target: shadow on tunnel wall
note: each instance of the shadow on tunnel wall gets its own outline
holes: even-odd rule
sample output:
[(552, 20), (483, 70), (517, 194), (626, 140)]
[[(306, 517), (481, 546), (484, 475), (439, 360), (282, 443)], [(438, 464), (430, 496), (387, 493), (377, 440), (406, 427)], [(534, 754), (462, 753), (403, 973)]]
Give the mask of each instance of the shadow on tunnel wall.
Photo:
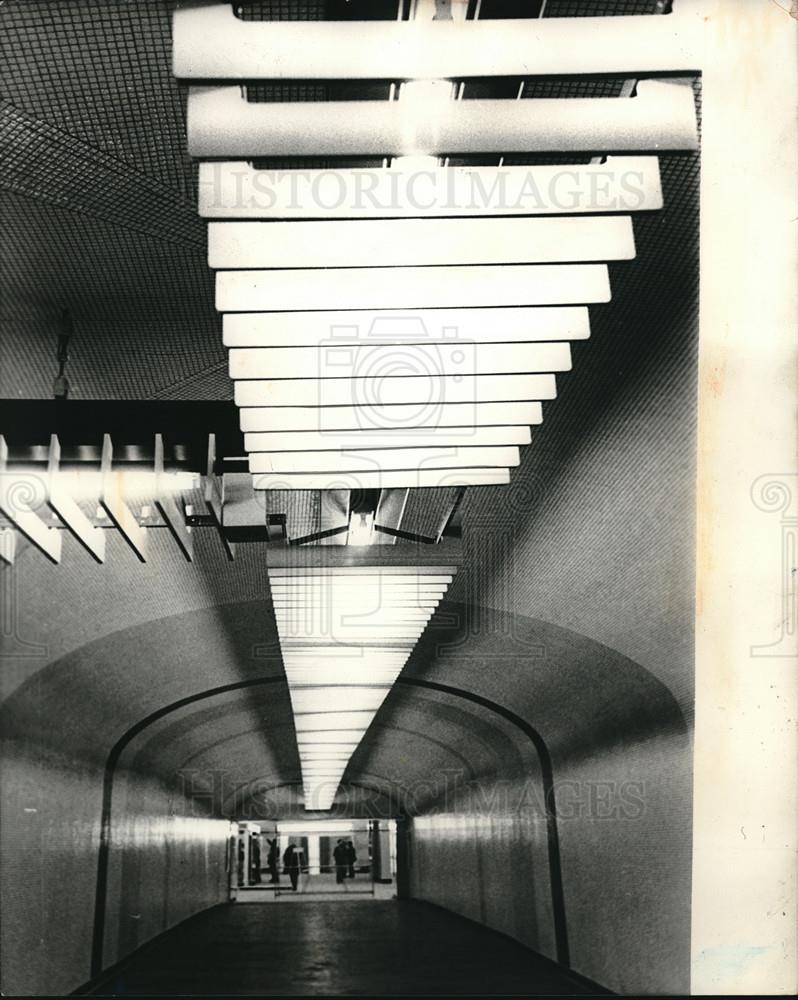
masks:
[[(444, 906), (512, 936), (554, 959), (563, 957), (556, 941), (557, 903), (546, 853), (547, 799), (540, 764), (524, 734), (484, 706), (464, 702), (462, 694), (477, 695), (533, 724), (550, 756), (569, 964), (575, 971), (621, 993), (685, 993), (689, 985), (690, 939), (692, 755), (690, 731), (677, 701), (667, 687), (644, 667), (584, 636), (543, 622), (486, 609), (447, 604), (440, 623), (428, 630), (376, 721), (425, 734), (406, 755), (405, 782), (411, 786), (440, 774), (439, 787), (424, 798), (415, 794), (407, 845), (412, 895)], [(387, 774), (399, 749), (371, 731), (352, 764)], [(413, 682), (452, 686), (452, 694), (410, 687)], [(435, 737), (448, 745), (447, 758), (432, 749)], [(469, 763), (458, 772), (456, 754)]]

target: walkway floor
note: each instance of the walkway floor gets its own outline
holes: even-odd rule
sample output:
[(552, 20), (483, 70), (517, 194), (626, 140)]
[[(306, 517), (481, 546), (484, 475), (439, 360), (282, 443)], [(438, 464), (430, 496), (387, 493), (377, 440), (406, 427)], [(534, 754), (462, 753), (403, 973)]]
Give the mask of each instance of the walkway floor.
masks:
[(367, 906), (345, 901), (298, 902), (290, 906), (232, 904), (205, 912), (162, 937), (95, 990), (96, 995), (356, 995), (417, 994), (437, 995), (536, 994), (559, 995), (592, 993), (582, 982), (512, 941), (450, 913), (420, 902), (376, 901)]
[(293, 892), (288, 877), (282, 876), (277, 886), (265, 882), (260, 885), (238, 888), (236, 894), (238, 903), (259, 903), (277, 901), (283, 903), (317, 899), (324, 900), (334, 896), (339, 899), (346, 898), (353, 901), (365, 901), (372, 902), (375, 898), (389, 900), (393, 898), (395, 891), (394, 883), (373, 883), (369, 874), (359, 874), (353, 879), (348, 878), (342, 883), (337, 883), (333, 873), (311, 874), (303, 873), (299, 879), (297, 890)]

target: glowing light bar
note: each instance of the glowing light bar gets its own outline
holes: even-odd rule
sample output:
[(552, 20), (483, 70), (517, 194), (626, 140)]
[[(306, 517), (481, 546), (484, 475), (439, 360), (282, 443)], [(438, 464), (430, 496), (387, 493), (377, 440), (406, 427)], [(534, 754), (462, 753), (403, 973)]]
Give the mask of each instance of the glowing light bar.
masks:
[[(243, 435), (247, 453), (291, 451), (346, 451), (358, 449), (378, 449), (406, 447), (417, 443), (421, 432), (399, 430), (387, 431), (366, 430), (351, 433), (291, 432), (252, 433)], [(513, 445), (522, 446), (531, 443), (530, 428), (523, 426), (494, 427), (476, 428), (467, 436), (456, 432), (450, 434), (430, 428), (427, 432), (428, 441), (441, 449), (466, 445), (484, 447)]]
[(411, 488), (505, 485), (510, 481), (509, 469), (477, 469), (437, 470), (406, 470), (393, 472), (353, 473), (340, 473), (266, 474), (253, 477), (253, 485), (256, 490), (341, 490)]
[(359, 607), (368, 607), (373, 604), (381, 608), (390, 608), (403, 605), (409, 602), (436, 602), (442, 595), (446, 587), (441, 588), (420, 585), (409, 592), (396, 588), (391, 588), (368, 583), (356, 589), (346, 587), (342, 581), (334, 584), (336, 593), (332, 593), (332, 587), (313, 587), (308, 586), (293, 589), (272, 587), (273, 600), (276, 611), (280, 610), (281, 605), (310, 600), (325, 600), (325, 606), (335, 608), (338, 603), (343, 605), (354, 600), (359, 601)]
[(366, 344), (352, 345), (326, 344), (320, 347), (231, 349), (229, 353), (229, 373), (234, 380), (291, 378), (306, 372), (322, 379), (379, 376), (384, 373), (399, 377), (417, 375), (420, 367), (432, 368), (432, 375), (469, 375), (555, 372), (568, 371), (571, 367), (570, 347), (567, 343), (497, 344), (479, 346), (456, 341), (447, 345), (439, 345), (427, 355), (426, 349)]
[(328, 686), (347, 686), (359, 684), (392, 684), (400, 672), (403, 664), (399, 662), (394, 668), (377, 669), (362, 664), (358, 670), (352, 667), (344, 668), (329, 663), (319, 670), (312, 667), (294, 668), (286, 665), (286, 677), (291, 688), (322, 684)]
[[(275, 613), (278, 618), (297, 613), (296, 606), (302, 607), (302, 602), (323, 600), (324, 608), (332, 611), (345, 610), (349, 601), (360, 598), (361, 590), (344, 591), (334, 596), (328, 591), (318, 590), (303, 590), (284, 596), (274, 593), (272, 597)], [(426, 609), (417, 607), (409, 607), (395, 604), (392, 595), (383, 593), (378, 590), (376, 594), (372, 594), (371, 600), (359, 604), (357, 613), (350, 608), (348, 613), (354, 617), (368, 612), (360, 610), (372, 603), (375, 609), (373, 613), (395, 616), (400, 615), (412, 615), (418, 613), (424, 613)], [(422, 595), (408, 596), (405, 606), (408, 601), (422, 599)], [(434, 595), (424, 592), (423, 599), (437, 599)], [(307, 608), (308, 614), (318, 612), (319, 608)], [(363, 587), (363, 591), (374, 588)]]
[(635, 245), (630, 217), (609, 215), (530, 218), (423, 219), (274, 222), (212, 222), (208, 228), (208, 262), (211, 269), (362, 267), (502, 264), (603, 261), (635, 258)]
[(199, 214), (205, 218), (246, 219), (319, 219), (418, 218), (583, 214), (658, 210), (664, 205), (657, 156), (623, 157), (608, 156), (599, 164), (484, 167), (439, 167), (433, 157), (433, 165), (413, 166), (404, 157), (396, 160), (390, 170), (363, 168), (332, 170), (257, 170), (244, 161), (212, 161), (199, 164)]
[(434, 412), (444, 402), (464, 403), (514, 401), (538, 401), (556, 398), (555, 375), (547, 374), (467, 375), (430, 375), (318, 380), (312, 378), (239, 380), (234, 387), (235, 402), (240, 406), (281, 406), (304, 405), (339, 406), (361, 401), (367, 406), (374, 400), (380, 406), (413, 403)]
[(450, 347), (459, 344), (467, 348), (475, 344), (585, 340), (590, 334), (588, 310), (582, 306), (564, 307), (516, 307), (424, 310), (408, 315), (387, 310), (349, 310), (306, 312), (231, 313), (223, 316), (223, 343), (229, 348), (254, 347), (329, 347), (348, 344), (375, 346), (390, 344), (445, 344)]
[(373, 716), (372, 712), (368, 710), (352, 711), (301, 713), (295, 713), (295, 725), (297, 732), (323, 732), (329, 730), (362, 727), (363, 732), (368, 726)]
[(370, 686), (368, 687), (332, 687), (314, 688), (302, 687), (292, 689), (290, 695), (294, 711), (298, 713), (310, 713), (314, 712), (327, 713), (333, 711), (355, 711), (376, 710), (382, 703), (390, 690), (389, 686)]
[(211, 79), (420, 79), (601, 73), (635, 75), (700, 69), (701, 18), (677, 5), (674, 13), (666, 17), (636, 16), (538, 19), (394, 21), (286, 21), (246, 22), (236, 17), (230, 4), (221, 3), (176, 9), (173, 22), (173, 72), (178, 78)]
[(302, 309), (308, 303), (308, 289), (312, 287), (314, 304), (320, 309), (385, 309), (586, 304), (611, 300), (607, 267), (603, 264), (518, 264), (509, 266), (491, 265), (427, 267), (298, 269), (218, 271), (216, 277), (216, 308), (221, 312), (240, 312)]
[(398, 429), (405, 432), (443, 428), (459, 428), (467, 434), (473, 433), (473, 428), (503, 425), (528, 426), (542, 424), (542, 405), (536, 401), (524, 402), (506, 401), (501, 403), (481, 402), (454, 403), (442, 402), (434, 406), (410, 404), (383, 405), (379, 403), (357, 405), (288, 407), (250, 406), (240, 410), (240, 425), (243, 432), (282, 432), (289, 431), (325, 433), (336, 431), (385, 430)]
[(692, 87), (669, 80), (641, 80), (635, 97), (499, 99), (433, 102), (422, 110), (401, 101), (328, 101), (249, 103), (238, 86), (194, 87), (189, 89), (187, 121), (189, 155), (199, 158), (249, 158), (261, 156), (404, 156), (476, 153), (554, 152), (614, 152), (658, 150), (692, 150), (697, 148), (697, 124)]
[(337, 731), (327, 731), (323, 733), (306, 732), (297, 734), (297, 742), (300, 747), (304, 746), (331, 745), (356, 747), (359, 741), (361, 730), (341, 729)]
[(316, 566), (311, 568), (303, 566), (274, 566), (269, 569), (270, 578), (278, 585), (283, 582), (292, 582), (297, 584), (307, 582), (323, 582), (334, 579), (338, 583), (347, 584), (347, 578), (354, 578), (355, 583), (370, 582), (401, 584), (407, 586), (417, 583), (449, 584), (457, 570), (457, 566), (439, 565), (432, 566), (396, 564), (383, 568), (370, 565)]
[(268, 454), (260, 453), (249, 457), (249, 469), (253, 473), (349, 472), (412, 469), (449, 469), (461, 467), (487, 467), (510, 468), (518, 465), (520, 461), (519, 449), (514, 447), (461, 447), (452, 449), (424, 448), (407, 448), (382, 451), (359, 451), (340, 454), (333, 452), (291, 452)]
[[(438, 600), (429, 600), (425, 597), (417, 600), (400, 602), (388, 599), (382, 600), (375, 604), (373, 611), (358, 611), (362, 615), (375, 615), (381, 614), (387, 617), (391, 615), (398, 616), (429, 615), (437, 608)], [(307, 612), (307, 599), (296, 598), (273, 598), (273, 602), (276, 619), (299, 615)], [(352, 615), (351, 604), (344, 600), (334, 601), (325, 602), (325, 612), (329, 614), (339, 614)]]
[[(334, 631), (325, 628), (321, 633), (322, 637), (316, 640), (317, 648), (326, 647), (332, 639), (341, 643), (364, 642), (407, 643), (411, 645), (418, 639), (426, 626), (426, 622), (406, 626), (400, 625), (369, 626), (367, 622), (363, 625), (340, 626)], [(293, 633), (285, 627), (278, 627), (278, 634), (285, 649), (290, 649), (293, 641), (305, 643), (307, 634), (303, 629)]]

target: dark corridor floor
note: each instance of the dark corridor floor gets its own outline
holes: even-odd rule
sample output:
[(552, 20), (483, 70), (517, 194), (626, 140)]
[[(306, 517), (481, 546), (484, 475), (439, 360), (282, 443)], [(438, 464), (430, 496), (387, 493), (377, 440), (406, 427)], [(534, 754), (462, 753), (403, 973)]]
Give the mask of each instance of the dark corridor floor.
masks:
[(449, 994), (462, 995), (507, 994), (592, 994), (584, 983), (512, 941), (438, 908), (413, 902), (377, 901), (373, 902), (299, 902), (284, 906), (275, 903), (234, 905), (211, 909), (162, 937), (97, 988), (94, 995), (314, 995)]

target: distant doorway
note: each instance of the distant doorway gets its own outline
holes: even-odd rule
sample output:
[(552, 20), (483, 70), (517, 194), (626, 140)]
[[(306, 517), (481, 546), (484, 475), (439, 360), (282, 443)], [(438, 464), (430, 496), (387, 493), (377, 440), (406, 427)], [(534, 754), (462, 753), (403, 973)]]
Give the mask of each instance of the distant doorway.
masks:
[(240, 822), (232, 824), (231, 838), (230, 897), (237, 902), (287, 901), (293, 899), (391, 899), (395, 894), (396, 868), (396, 825), (394, 820), (334, 820)]

